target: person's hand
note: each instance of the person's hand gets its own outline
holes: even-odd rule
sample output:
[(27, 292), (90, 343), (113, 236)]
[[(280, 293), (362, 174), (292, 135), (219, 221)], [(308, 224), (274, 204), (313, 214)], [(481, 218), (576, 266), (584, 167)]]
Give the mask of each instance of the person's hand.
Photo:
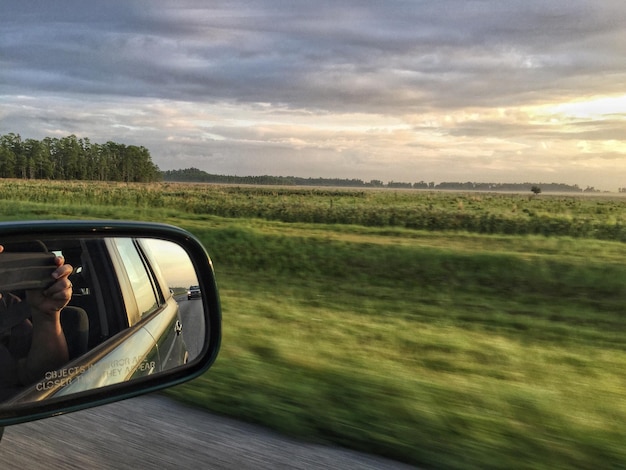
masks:
[(44, 290), (30, 290), (26, 292), (26, 300), (35, 313), (40, 313), (51, 317), (55, 317), (57, 313), (69, 303), (72, 295), (72, 284), (69, 277), (73, 270), (72, 266), (68, 264), (64, 264), (64, 257), (58, 256), (54, 259), (57, 266), (51, 277), (55, 280), (51, 286)]

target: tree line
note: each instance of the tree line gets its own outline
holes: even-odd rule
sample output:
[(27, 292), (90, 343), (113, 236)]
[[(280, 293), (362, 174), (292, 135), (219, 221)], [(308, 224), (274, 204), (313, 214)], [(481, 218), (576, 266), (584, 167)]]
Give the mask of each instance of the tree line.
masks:
[(165, 181), (180, 182), (199, 182), (221, 184), (242, 184), (265, 185), (302, 186), (324, 186), (347, 187), (364, 187), (363, 181), (358, 179), (318, 178), (306, 178), (290, 176), (272, 176), (268, 175), (256, 176), (238, 176), (210, 174), (197, 168), (192, 167), (185, 169), (163, 171), (163, 178)]
[(307, 178), (291, 176), (235, 176), (211, 174), (196, 168), (162, 171), (153, 163), (148, 149), (142, 146), (127, 145), (109, 141), (103, 144), (93, 143), (87, 138), (79, 138), (74, 135), (61, 138), (24, 139), (18, 134), (10, 133), (0, 136), (0, 178), (67, 180), (82, 180), (136, 182), (175, 181), (184, 182), (204, 182), (208, 183), (331, 187), (455, 190), (509, 191), (518, 192), (531, 191), (533, 187), (545, 192), (598, 192), (592, 187), (582, 189), (576, 185), (556, 183), (505, 183), (445, 182), (440, 183), (419, 181), (414, 183), (391, 181), (387, 183), (376, 179), (367, 182), (360, 179), (326, 178)]
[(444, 182), (440, 183), (419, 181), (415, 183), (391, 181), (387, 183), (375, 179), (368, 182), (358, 179), (322, 178), (306, 178), (290, 176), (237, 176), (210, 174), (202, 170), (193, 167), (185, 169), (163, 171), (163, 177), (164, 181), (189, 182), (199, 182), (221, 184), (242, 184), (299, 186), (381, 188), (408, 189), (459, 190), (499, 191), (520, 192), (532, 191), (536, 193), (545, 192), (596, 192), (595, 188), (589, 187), (583, 190), (577, 185), (570, 185), (559, 183), (487, 183), (465, 182)]
[(103, 144), (92, 143), (88, 138), (78, 138), (74, 135), (61, 138), (53, 138), (47, 137), (42, 140), (30, 139), (22, 139), (19, 134), (10, 133), (0, 136), (0, 178), (42, 179), (59, 180), (86, 180), (132, 182), (150, 182), (162, 180), (162, 173), (152, 161), (149, 151), (143, 146), (126, 145), (109, 141)]

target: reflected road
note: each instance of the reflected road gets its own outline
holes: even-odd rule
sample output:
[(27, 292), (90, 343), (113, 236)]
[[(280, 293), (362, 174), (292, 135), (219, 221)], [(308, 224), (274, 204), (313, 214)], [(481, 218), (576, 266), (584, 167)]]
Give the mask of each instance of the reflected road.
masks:
[(183, 336), (189, 352), (190, 361), (199, 355), (205, 339), (197, 332), (203, 332), (205, 327), (202, 305), (202, 300), (198, 299), (187, 300), (186, 296), (176, 297), (179, 307), (180, 318), (183, 325)]

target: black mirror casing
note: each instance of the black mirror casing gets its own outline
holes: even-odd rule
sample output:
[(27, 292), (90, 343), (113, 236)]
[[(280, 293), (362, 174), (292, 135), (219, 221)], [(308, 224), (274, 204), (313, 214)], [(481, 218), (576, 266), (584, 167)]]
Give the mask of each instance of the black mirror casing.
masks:
[[(46, 374), (45, 382), (43, 378), (0, 405), (0, 427), (39, 419), (101, 405), (155, 391), (185, 382), (199, 376), (211, 366), (218, 354), (221, 337), (221, 314), (219, 296), (211, 259), (202, 245), (192, 234), (180, 228), (164, 224), (126, 221), (29, 221), (0, 223), (0, 246), (32, 241), (53, 240), (61, 244), (79, 242), (84, 247), (99, 245), (106, 246), (109, 253), (117, 253), (110, 256), (111, 273), (120, 262), (123, 245), (134, 246), (142, 253), (142, 245), (163, 243), (185, 253), (196, 277), (186, 285), (168, 289), (163, 281), (153, 281), (153, 289), (170, 290), (161, 295), (163, 306), (168, 302), (176, 306), (176, 315), (179, 315), (179, 306), (186, 302), (200, 313), (190, 329), (202, 333), (188, 362), (174, 361), (156, 372), (153, 352), (133, 353), (137, 359), (126, 358), (126, 364), (138, 363), (131, 376), (116, 383), (104, 381), (93, 386), (63, 394), (63, 388), (69, 389), (86, 376), (85, 383), (91, 380), (85, 371), (102, 375), (94, 365), (99, 365), (115, 350), (116, 357), (141, 334), (153, 340), (162, 322), (158, 314), (132, 320), (115, 330), (112, 326), (108, 336), (102, 334), (102, 342), (90, 339), (93, 344), (89, 351), (69, 362), (69, 366)], [(172, 345), (154, 340), (160, 359), (166, 349), (174, 357), (182, 354)], [(112, 311), (111, 305), (119, 305), (125, 312), (131, 309), (119, 299), (99, 295), (100, 303), (107, 300), (107, 311)], [(187, 290), (191, 284), (200, 286), (201, 302), (190, 298)], [(150, 254), (142, 257), (150, 272), (161, 276)], [(76, 296), (82, 295), (96, 299), (93, 287), (84, 287), (78, 293), (75, 285)], [(129, 281), (118, 276), (117, 280), (121, 291), (128, 288)], [(184, 332), (185, 321), (176, 320), (176, 327)], [(113, 371), (110, 358), (106, 374)], [(65, 382), (51, 379), (67, 376)], [(176, 292), (178, 287), (185, 287), (184, 292)], [(115, 249), (110, 247), (120, 240)], [(157, 312), (166, 310), (157, 306)], [(43, 393), (48, 388), (53, 392)]]

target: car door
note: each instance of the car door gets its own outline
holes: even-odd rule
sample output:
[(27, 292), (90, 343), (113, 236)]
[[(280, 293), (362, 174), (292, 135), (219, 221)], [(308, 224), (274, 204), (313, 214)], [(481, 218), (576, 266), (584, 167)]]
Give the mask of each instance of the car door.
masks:
[[(155, 360), (155, 371), (163, 371), (187, 362), (187, 352), (182, 333), (183, 326), (180, 317), (178, 304), (164, 280), (160, 268), (148, 246), (139, 239), (123, 238), (112, 238), (107, 241), (112, 260), (120, 280), (120, 285), (125, 301), (129, 327), (139, 324), (154, 340), (154, 350), (148, 355)], [(143, 371), (136, 371), (141, 375)]]

